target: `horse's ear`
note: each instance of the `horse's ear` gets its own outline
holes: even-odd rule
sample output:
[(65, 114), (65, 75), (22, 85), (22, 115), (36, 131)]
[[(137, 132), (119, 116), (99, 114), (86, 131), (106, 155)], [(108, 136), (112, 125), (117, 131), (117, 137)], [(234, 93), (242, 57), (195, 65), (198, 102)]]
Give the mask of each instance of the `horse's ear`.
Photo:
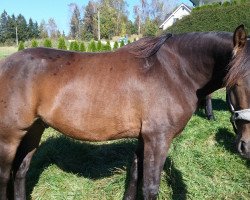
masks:
[(234, 34), (233, 38), (234, 46), (234, 50), (236, 54), (239, 50), (240, 50), (244, 48), (247, 42), (247, 33), (243, 24), (239, 26), (238, 26), (235, 31)]

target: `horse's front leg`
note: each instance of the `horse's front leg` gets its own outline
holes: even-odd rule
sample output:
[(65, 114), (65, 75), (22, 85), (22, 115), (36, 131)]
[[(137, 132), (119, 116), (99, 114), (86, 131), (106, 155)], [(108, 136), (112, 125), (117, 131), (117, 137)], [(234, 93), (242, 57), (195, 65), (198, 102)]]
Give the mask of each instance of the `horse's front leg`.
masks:
[(167, 137), (166, 132), (161, 132), (163, 133), (148, 133), (143, 135), (144, 147), (143, 173), (143, 187), (142, 185), (143, 198), (146, 200), (153, 200), (157, 199), (159, 188), (160, 183), (161, 173), (163, 169), (169, 147), (172, 140), (172, 137)]

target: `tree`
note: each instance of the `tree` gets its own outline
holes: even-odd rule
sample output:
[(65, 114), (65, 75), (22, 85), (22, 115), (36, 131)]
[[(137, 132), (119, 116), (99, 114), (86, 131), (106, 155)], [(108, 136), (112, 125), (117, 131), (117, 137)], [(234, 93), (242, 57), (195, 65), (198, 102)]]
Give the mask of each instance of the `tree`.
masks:
[(8, 36), (7, 35), (7, 25), (8, 15), (6, 11), (4, 10), (0, 17), (0, 42), (3, 43), (4, 43)]
[(77, 41), (75, 41), (73, 42), (74, 46), (73, 49), (74, 47), (74, 51), (79, 51), (79, 45)]
[(96, 52), (97, 51), (95, 41), (93, 40), (92, 39), (88, 46), (88, 51), (91, 52)]
[(85, 7), (83, 21), (83, 39), (88, 40), (88, 41), (95, 38), (96, 40), (97, 36), (97, 30), (96, 13), (96, 9), (97, 5), (92, 1), (91, 0), (87, 3), (89, 4)]
[(25, 49), (24, 44), (23, 40), (22, 42), (21, 40), (18, 47), (18, 51), (20, 51), (24, 49)]
[(150, 17), (152, 21), (155, 21), (156, 25), (158, 25), (164, 20), (164, 16), (165, 10), (164, 4), (162, 0), (152, 0), (150, 6)]
[(147, 0), (140, 0), (138, 4), (134, 6), (134, 13), (137, 24), (136, 24), (138, 28), (138, 34), (141, 34), (141, 27), (145, 20), (149, 15), (149, 9), (148, 5)]
[(125, 44), (123, 39), (120, 44), (120, 47), (123, 47)]
[(69, 6), (71, 10), (72, 14), (70, 22), (70, 37), (73, 39), (79, 39), (80, 35), (80, 10), (77, 4), (73, 3), (72, 2)]
[(33, 39), (32, 38), (31, 45), (32, 48), (38, 47), (38, 43), (37, 40)]
[(58, 49), (68, 50), (67, 49), (67, 45), (66, 47), (65, 39), (62, 37), (60, 37), (58, 41)]
[(7, 30), (6, 35), (7, 37), (6, 42), (7, 40), (11, 43), (15, 43), (14, 42), (16, 38), (16, 29), (17, 25), (15, 16), (13, 15), (10, 17), (9, 15), (7, 19), (7, 25), (6, 23)]
[(84, 52), (86, 52), (86, 48), (84, 42), (81, 42), (80, 44), (79, 51)]
[(106, 4), (105, 4), (99, 9), (101, 10), (100, 15), (100, 20), (101, 38), (111, 39), (115, 34), (116, 32), (116, 20), (115, 9)]
[(34, 38), (38, 38), (39, 34), (39, 31), (37, 22), (34, 23), (32, 19), (30, 17), (27, 29), (28, 39)]
[(115, 8), (116, 20), (116, 30), (115, 35), (122, 35), (126, 34), (126, 25), (128, 21), (128, 17), (127, 19), (128, 13), (127, 8), (128, 4), (123, 0), (112, 0), (111, 2), (110, 0), (111, 6), (111, 7)]
[(144, 33), (144, 35), (147, 36), (155, 36), (159, 28), (158, 29), (158, 24), (154, 19), (154, 21), (149, 18), (148, 17), (145, 23), (144, 30), (145, 28)]
[(19, 40), (24, 41), (28, 39), (28, 33), (27, 35), (28, 31), (27, 24), (26, 20), (23, 15), (19, 14), (17, 17), (16, 22), (18, 32), (18, 36)]
[(100, 40), (97, 42), (97, 47), (96, 45), (97, 48), (98, 53), (99, 52), (102, 51), (102, 44)]
[(115, 50), (119, 48), (119, 45), (117, 41), (115, 41), (113, 49)]
[(117, 35), (124, 35), (126, 32), (127, 24), (128, 20), (127, 15), (128, 15), (126, 2), (123, 0), (100, 0), (99, 8), (100, 12), (100, 21), (101, 37), (103, 38), (110, 39), (114, 36)]
[(5, 11), (1, 14), (0, 19), (0, 42), (3, 43), (8, 43), (13, 44), (16, 39), (16, 30), (18, 34), (18, 39), (24, 41), (31, 38), (35, 38), (37, 37), (39, 32), (37, 22), (34, 23), (32, 19), (29, 20), (29, 24), (27, 24), (26, 20), (23, 15), (19, 14), (16, 18), (14, 14), (11, 16), (8, 15), (6, 11)]
[(47, 26), (45, 20), (42, 20), (39, 27), (40, 38), (44, 39), (48, 37), (49, 36)]
[(110, 43), (109, 39), (103, 47), (103, 50), (106, 51), (111, 51), (112, 49)]
[(48, 25), (47, 23), (49, 35), (51, 38), (58, 38), (58, 30), (55, 20), (52, 18), (51, 17), (48, 21)]
[(48, 38), (47, 37), (44, 41), (43, 45), (45, 46), (43, 47), (51, 48), (52, 46), (52, 41)]

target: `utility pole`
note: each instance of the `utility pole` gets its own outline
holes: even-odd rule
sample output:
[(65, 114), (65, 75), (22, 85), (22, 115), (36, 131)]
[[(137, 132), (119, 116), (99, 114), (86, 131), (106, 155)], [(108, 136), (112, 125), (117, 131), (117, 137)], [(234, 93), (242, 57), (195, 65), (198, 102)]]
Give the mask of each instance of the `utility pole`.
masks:
[(16, 28), (16, 44), (18, 47), (18, 38), (17, 25)]
[(98, 40), (100, 40), (100, 13), (99, 8), (97, 13), (98, 15)]

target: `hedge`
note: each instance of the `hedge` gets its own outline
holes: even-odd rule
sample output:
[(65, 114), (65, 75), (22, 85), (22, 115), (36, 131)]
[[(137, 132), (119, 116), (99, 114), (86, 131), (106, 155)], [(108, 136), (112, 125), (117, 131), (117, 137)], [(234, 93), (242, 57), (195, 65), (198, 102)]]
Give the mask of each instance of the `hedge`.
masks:
[(243, 24), (250, 29), (250, 1), (244, 2), (243, 3), (219, 4), (194, 8), (191, 14), (178, 21), (172, 26), (167, 29), (167, 32), (175, 33), (195, 32), (218, 31), (224, 31), (233, 32), (238, 25)]

